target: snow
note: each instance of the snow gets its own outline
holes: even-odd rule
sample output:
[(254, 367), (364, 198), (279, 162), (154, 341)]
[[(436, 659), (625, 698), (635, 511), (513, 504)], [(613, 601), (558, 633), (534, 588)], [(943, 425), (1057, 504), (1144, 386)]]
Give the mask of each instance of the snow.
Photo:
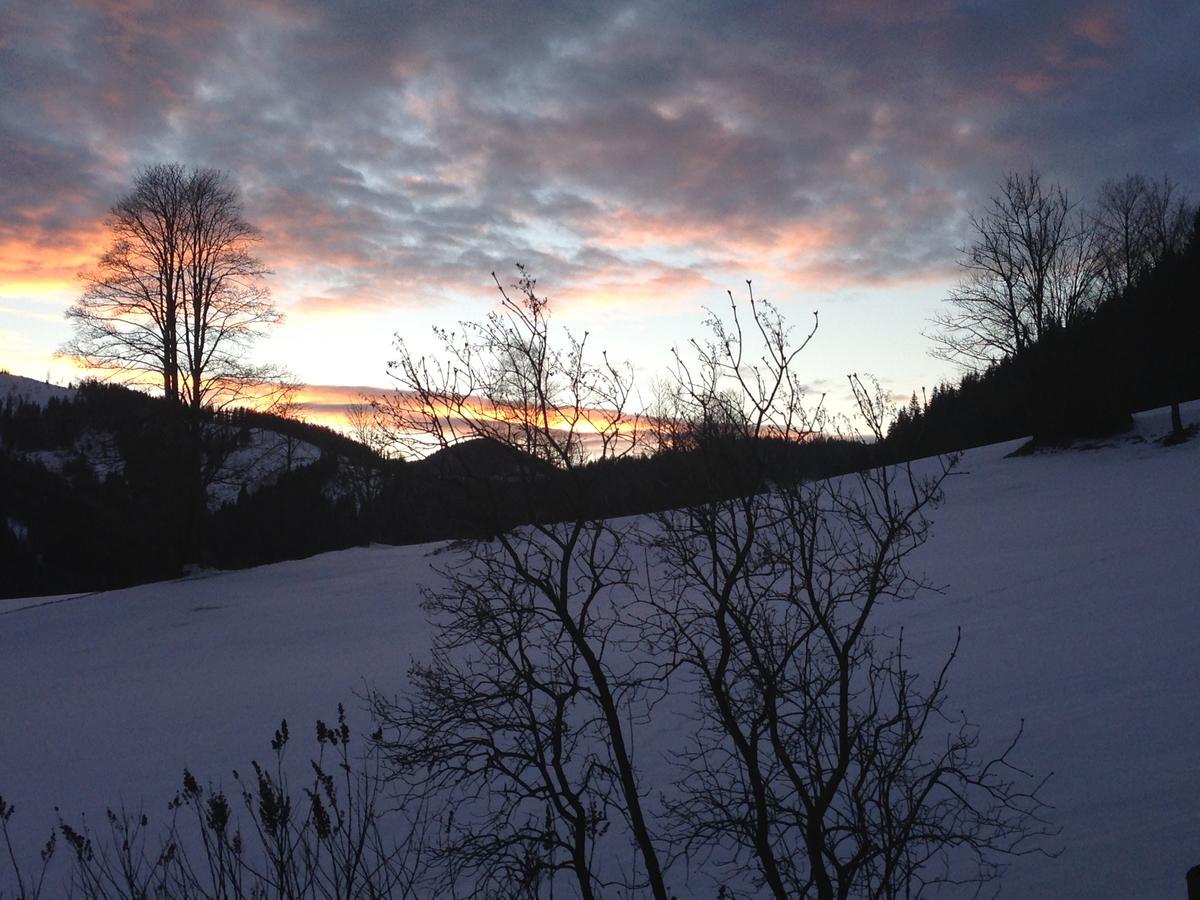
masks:
[(60, 387), (40, 381), (0, 371), (0, 406), (4, 405), (10, 398), (15, 401), (19, 400), (45, 407), (52, 398), (63, 400), (74, 398), (76, 391), (72, 388)]
[(215, 481), (209, 485), (207, 494), (209, 508), (214, 510), (225, 504), (235, 502), (243, 489), (252, 492), (266, 485), (276, 482), (285, 472), (312, 464), (320, 458), (321, 450), (316, 445), (290, 437), (268, 429), (251, 428), (246, 446), (235, 449), (226, 457)]
[(14, 457), (33, 463), (51, 473), (62, 474), (70, 463), (82, 460), (99, 480), (104, 481), (123, 473), (125, 465), (115, 435), (85, 428), (68, 449), (45, 449), (29, 451), (13, 451)]
[[(951, 700), (984, 728), (984, 741), (1001, 742), (1025, 720), (1018, 761), (1037, 773), (1054, 773), (1046, 789), (1062, 855), (1017, 858), (1002, 883), (1005, 898), (1182, 897), (1186, 870), (1200, 862), (1200, 704), (1197, 697), (1200, 638), (1200, 440), (1169, 448), (1153, 442), (1168, 426), (1163, 410), (1138, 416), (1138, 434), (1089, 449), (1007, 458), (1019, 441), (969, 451), (951, 479), (919, 566), (947, 590), (885, 612), (905, 633), (906, 647), (925, 671), (948, 650), (961, 626), (963, 645), (951, 675)], [(106, 805), (139, 805), (160, 816), (185, 766), (201, 776), (230, 782), (229, 771), (266, 756), (267, 742), (281, 717), (301, 736), (318, 717), (330, 720), (337, 701), (352, 707), (365, 682), (399, 690), (410, 659), (422, 656), (430, 637), (419, 606), (419, 584), (432, 580), (435, 546), (360, 548), (286, 563), (111, 592), (0, 603), (0, 794), (14, 804), (28, 849), (40, 843), (58, 805), (69, 820), (81, 809), (95, 822)], [(640, 755), (651, 789), (665, 770), (645, 743)], [(1187, 422), (1200, 418), (1200, 402), (1184, 407)], [(297, 740), (298, 755), (312, 744)]]

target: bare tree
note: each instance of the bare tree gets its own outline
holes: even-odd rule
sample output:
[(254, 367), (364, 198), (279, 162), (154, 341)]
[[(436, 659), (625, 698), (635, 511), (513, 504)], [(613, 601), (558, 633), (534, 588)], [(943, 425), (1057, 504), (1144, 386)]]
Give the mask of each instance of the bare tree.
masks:
[[(713, 490), (708, 500), (659, 516), (654, 540), (660, 574), (644, 633), (656, 635), (662, 653), (680, 659), (697, 702), (695, 735), (677, 756), (681, 769), (672, 835), (689, 853), (717, 859), (742, 879), (748, 866), (774, 898), (912, 897), (935, 881), (987, 882), (1006, 854), (1021, 853), (1041, 828), (1037, 783), (1010, 763), (1011, 743), (997, 755), (978, 757), (975, 726), (945, 717), (945, 676), (955, 648), (942, 668), (923, 681), (912, 670), (900, 637), (876, 625), (880, 605), (912, 600), (927, 584), (909, 570), (908, 559), (928, 539), (929, 519), (951, 462), (922, 477), (909, 468), (872, 467), (840, 479), (809, 482), (771, 462), (771, 437), (802, 438), (811, 427), (788, 369), (797, 351), (776, 311), (750, 298), (750, 328), (714, 322), (714, 340), (701, 346), (694, 366), (679, 365), (677, 397), (691, 410), (698, 454), (725, 454), (712, 440), (714, 399), (724, 446), (741, 443), (754, 476), (735, 497)], [(872, 440), (883, 439), (885, 404), (856, 377), (851, 381)], [(752, 338), (763, 352), (750, 352)]]
[(266, 328), (281, 321), (263, 282), (267, 270), (252, 252), (259, 232), (243, 218), (237, 193), (224, 172), (159, 163), (138, 173), (133, 191), (114, 206), (108, 223), (114, 239), (94, 270), (82, 276), (86, 286), (80, 299), (66, 311), (76, 334), (61, 350), (86, 366), (107, 371), (140, 384), (160, 384), (166, 398), (194, 409), (223, 405), (259, 392), (280, 374), (273, 367), (250, 364), (247, 357), (250, 347)]
[(133, 191), (113, 206), (108, 224), (114, 236), (113, 243), (100, 259), (97, 270), (82, 276), (86, 285), (82, 298), (66, 312), (76, 329), (75, 337), (61, 350), (93, 368), (104, 369), (145, 381), (159, 380), (167, 400), (179, 400), (178, 336), (182, 286), (186, 172), (178, 165), (154, 165), (139, 173)]
[[(583, 898), (601, 896), (618, 886), (654, 885), (662, 879), (655, 854), (643, 859), (638, 874), (610, 864), (627, 856), (624, 829), (612, 827), (625, 819), (648, 835), (648, 823), (639, 820), (643, 799), (633, 766), (631, 725), (644, 722), (644, 686), (640, 673), (610, 652), (619, 632), (618, 603), (631, 589), (633, 569), (627, 547), (614, 535), (596, 529), (546, 528), (517, 531), (472, 548), (470, 557), (445, 568), (445, 587), (427, 594), (425, 607), (439, 627), (430, 661), (410, 671), (411, 694), (401, 701), (374, 699), (397, 782), (406, 785), (401, 795), (440, 809), (438, 826), (427, 835), (438, 876), (470, 896), (544, 896), (564, 874)], [(565, 574), (561, 569), (567, 542), (578, 540), (579, 557)]]
[[(596, 518), (588, 458), (611, 459), (636, 447), (637, 420), (627, 414), (631, 385), (628, 368), (588, 360), (585, 338), (568, 337), (560, 349), (551, 338), (545, 299), (536, 294), (534, 281), (522, 270), (513, 295), (498, 282), (502, 309), (460, 333), (440, 332), (447, 362), (415, 357), (402, 342), (391, 371), (401, 391), (376, 402), (401, 436), (428, 452), (430, 439), (446, 457), (449, 476), (462, 484), (491, 539), (463, 543), (443, 570), (445, 585), (426, 593), (426, 609), (437, 628), (431, 660), (411, 669), (412, 694), (404, 698), (373, 697), (398, 780), (407, 792), (443, 810), (439, 828), (427, 835), (448, 884), (473, 896), (540, 896), (551, 893), (564, 875), (585, 899), (623, 887), (647, 889), (656, 900), (668, 900), (665, 876), (636, 765), (632, 729), (645, 720), (653, 701), (658, 670), (616, 650), (627, 632), (621, 610), (636, 594), (627, 526)], [(510, 464), (498, 473), (470, 448), (500, 446)], [(539, 523), (512, 529), (505, 505), (529, 503), (524, 520)], [(628, 839), (635, 846), (631, 863), (618, 865)]]
[(1196, 209), (1187, 196), (1169, 177), (1165, 176), (1160, 180), (1150, 184), (1147, 199), (1149, 240), (1151, 260), (1156, 264), (1171, 255), (1182, 254), (1187, 245)]
[(1108, 296), (1118, 296), (1144, 276), (1150, 264), (1149, 247), (1148, 183), (1143, 175), (1131, 174), (1119, 181), (1109, 180), (1102, 185), (1097, 213), (1097, 225), (1105, 287)]
[(1168, 177), (1153, 182), (1139, 174), (1130, 174), (1119, 180), (1107, 180), (1102, 187), (1096, 218), (1105, 289), (1109, 296), (1118, 296), (1139, 281), (1168, 255), (1182, 253), (1187, 240), (1192, 212), (1187, 199)]
[(371, 404), (371, 397), (362, 397), (360, 402), (349, 405), (345, 410), (345, 423), (351, 436), (359, 443), (368, 448), (373, 455), (381, 459), (396, 458), (398, 454), (397, 448), (392, 445), (392, 436), (385, 421), (381, 420)]
[[(582, 898), (639, 888), (657, 898), (667, 897), (667, 862), (682, 854), (715, 857), (780, 897), (912, 896), (938, 880), (987, 881), (1039, 831), (1037, 784), (1011, 765), (1009, 748), (980, 759), (974, 725), (944, 717), (946, 663), (925, 682), (914, 675), (900, 639), (875, 624), (880, 604), (913, 599), (926, 585), (905, 563), (924, 542), (946, 468), (924, 479), (907, 469), (872, 468), (836, 481), (805, 483), (794, 447), (815, 435), (823, 416), (806, 410), (794, 363), (816, 326), (794, 339), (780, 313), (751, 294), (749, 315), (709, 316), (712, 340), (695, 344), (696, 360), (676, 353), (676, 389), (653, 428), (659, 446), (689, 454), (699, 500), (646, 525), (597, 520), (577, 430), (597, 428), (601, 452), (624, 453), (628, 381), (611, 365), (586, 366), (582, 340), (556, 352), (532, 281), (522, 277), (516, 302), (502, 289), (503, 311), (460, 335), (442, 334), (449, 361), (439, 364), (402, 350), (393, 368), (403, 392), (389, 400), (400, 432), (434, 434), (444, 453), (483, 437), (524, 453), (529, 464), (473, 471), (478, 456), (462, 452), (457, 470), (494, 529), (490, 539), (464, 543), (441, 569), (444, 582), (426, 593), (426, 608), (436, 628), (432, 658), (411, 668), (408, 696), (371, 696), (400, 795), (442, 812), (423, 843), (444, 886), (471, 896), (550, 896), (567, 881)], [(694, 699), (695, 730), (681, 739), (679, 779), (665, 818), (647, 808), (634, 749), (638, 732), (665, 695), (676, 705)], [(524, 496), (566, 496), (565, 514), (518, 528), (506, 527), (501, 509), (515, 480)], [(876, 441), (885, 428), (881, 403), (856, 379), (852, 382)], [(635, 846), (634, 864), (619, 865), (627, 839)]]
[(164, 415), (161, 422), (164, 466), (174, 469), (178, 483), (167, 502), (176, 505), (181, 561), (198, 558), (197, 540), (209, 487), (217, 480), (237, 477), (226, 466), (237, 446), (237, 431), (220, 412), (234, 405), (249, 405), (268, 412), (284, 408), (297, 385), (285, 368), (250, 362), (250, 349), (267, 328), (281, 321), (263, 280), (268, 271), (252, 253), (260, 234), (244, 219), (236, 190), (222, 171), (160, 163), (143, 169), (136, 177), (133, 190), (113, 207), (108, 223), (114, 239), (93, 270), (82, 276), (85, 286), (80, 299), (66, 311), (75, 335), (59, 351), (90, 368), (103, 370), (119, 380), (142, 386), (159, 386), (174, 409), (186, 411), (185, 416)]
[(345, 420), (351, 437), (366, 450), (362, 453), (350, 455), (342, 461), (339, 469), (345, 484), (354, 500), (356, 509), (361, 517), (374, 524), (388, 480), (388, 473), (393, 472), (402, 464), (388, 430), (370, 404), (370, 399), (364, 397), (361, 402), (347, 406)]
[(971, 215), (972, 240), (962, 251), (965, 275), (946, 301), (951, 310), (934, 318), (934, 329), (928, 336), (934, 341), (934, 355), (973, 369), (1019, 352), (1037, 342), (1050, 329), (1065, 326), (1092, 309), (1099, 300), (1100, 266), (1092, 223), (1058, 184), (1045, 185), (1036, 170), (1027, 174), (1011, 173), (982, 214)]

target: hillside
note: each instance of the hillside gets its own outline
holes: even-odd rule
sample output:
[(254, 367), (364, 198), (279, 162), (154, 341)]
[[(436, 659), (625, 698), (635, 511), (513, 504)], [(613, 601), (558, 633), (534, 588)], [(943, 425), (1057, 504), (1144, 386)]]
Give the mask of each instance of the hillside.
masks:
[[(74, 461), (88, 468), (102, 480), (125, 469), (117, 446), (120, 432), (137, 423), (130, 413), (133, 403), (150, 410), (161, 406), (160, 398), (144, 396), (114, 385), (101, 386), (89, 385), (83, 389), (62, 387), (0, 371), (0, 411), (29, 405), (44, 415), (52, 399), (62, 406), (75, 404), (98, 406), (93, 394), (102, 393), (120, 397), (124, 407), (101, 423), (82, 415), (51, 436), (41, 435), (22, 456), (38, 461), (52, 471), (61, 472)], [(213, 510), (235, 501), (242, 490), (253, 490), (277, 482), (282, 473), (314, 463), (333, 434), (322, 429), (261, 414), (246, 422), (236, 447), (223, 457), (220, 469), (207, 486), (208, 507)], [(109, 460), (99, 448), (107, 449)], [(18, 441), (17, 451), (25, 450)]]
[(75, 389), (55, 385), (0, 370), (0, 407), (10, 402), (25, 402), (44, 407), (50, 399), (63, 400), (73, 398), (75, 394)]
[[(378, 459), (365, 447), (328, 428), (249, 410), (204, 411), (197, 429), (164, 400), (117, 385), (86, 381), (76, 388), (64, 388), (0, 372), (0, 566), (7, 576), (0, 584), (0, 597), (114, 588), (179, 576), (187, 566), (234, 567), (292, 558), (366, 542), (360, 531), (345, 525), (363, 505), (355, 494), (364, 469)], [(264, 535), (261, 525), (265, 517), (288, 524)]]
[[(116, 385), (86, 381), (73, 390), (0, 373), (0, 568), (9, 576), (0, 583), (0, 598), (112, 589), (179, 576), (197, 568), (240, 568), (373, 543), (409, 544), (481, 535), (481, 504), (463, 478), (486, 480), (490, 531), (532, 521), (558, 521), (567, 516), (559, 471), (547, 463), (491, 440), (466, 441), (414, 461), (386, 458), (353, 438), (321, 426), (248, 409), (204, 410), (199, 448), (189, 421), (161, 399)], [(669, 452), (651, 456), (627, 456), (585, 466), (590, 515), (601, 518), (676, 508), (695, 499), (709, 479), (685, 453)], [(765, 442), (762, 462), (774, 470), (811, 479), (854, 470), (864, 462), (863, 444), (827, 437), (801, 443)], [(723, 460), (719, 491), (739, 491), (742, 467), (751, 461), (751, 447), (742, 444)]]
[[(1163, 410), (1137, 416), (1136, 433), (1086, 448), (1009, 459), (1019, 441), (970, 450), (950, 481), (919, 565), (948, 590), (883, 614), (904, 631), (918, 670), (929, 670), (962, 628), (963, 648), (951, 676), (951, 701), (983, 726), (984, 744), (1000, 742), (1025, 719), (1018, 760), (1036, 773), (1054, 772), (1046, 791), (1063, 852), (1057, 859), (1031, 856), (1016, 860), (1003, 882), (1002, 897), (1182, 897), (1184, 871), (1200, 861), (1200, 830), (1194, 801), (1200, 786), (1200, 707), (1195, 698), (1195, 674), (1200, 655), (1200, 479), (1200, 440), (1165, 448), (1152, 441), (1169, 427)], [(264, 755), (267, 740), (281, 717), (300, 734), (342, 700), (350, 707), (365, 682), (400, 689), (405, 669), (429, 644), (418, 595), (446, 546), (356, 548), (299, 561), (96, 594), (0, 602), (0, 760), (0, 794), (18, 807), (27, 851), (42, 839), (57, 805), (69, 819), (82, 809), (97, 821), (105, 805), (144, 803), (150, 814), (162, 814), (184, 767), (230, 785), (230, 771)], [(677, 739), (672, 717), (664, 714), (640, 756), (653, 791), (667, 783), (660, 753)], [(707, 896), (705, 884), (678, 887), (679, 896)], [(1200, 415), (1199, 401), (1183, 408), (1187, 422)]]

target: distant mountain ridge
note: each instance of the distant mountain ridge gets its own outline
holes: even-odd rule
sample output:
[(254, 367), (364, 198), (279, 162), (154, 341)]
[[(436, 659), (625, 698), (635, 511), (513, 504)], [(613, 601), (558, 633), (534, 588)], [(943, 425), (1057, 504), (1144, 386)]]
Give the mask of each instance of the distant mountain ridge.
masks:
[(430, 471), (442, 477), (517, 477), (523, 475), (547, 475), (555, 471), (551, 464), (521, 449), (506, 444), (493, 438), (475, 438), (440, 449), (426, 457), (410, 464), (412, 468)]

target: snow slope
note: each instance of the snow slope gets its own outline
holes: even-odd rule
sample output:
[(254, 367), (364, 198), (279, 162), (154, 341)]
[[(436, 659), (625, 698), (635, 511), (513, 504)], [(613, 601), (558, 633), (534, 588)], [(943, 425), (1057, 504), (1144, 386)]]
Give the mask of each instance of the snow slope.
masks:
[[(961, 626), (964, 641), (951, 678), (951, 696), (997, 743), (1026, 721), (1018, 760), (1038, 773), (1055, 772), (1047, 789), (1064, 852), (1055, 860), (1037, 856), (1017, 859), (1003, 882), (1002, 896), (1018, 898), (1183, 897), (1185, 871), (1200, 860), (1200, 440), (1165, 448), (1149, 439), (1167, 429), (1162, 411), (1138, 416), (1139, 439), (1121, 438), (1108, 446), (1008, 459), (1017, 442), (970, 450), (949, 485), (920, 565), (948, 591), (886, 613), (905, 628), (906, 647), (928, 667), (948, 649)], [(120, 803), (159, 812), (173, 793), (183, 767), (215, 779), (265, 753), (270, 734), (283, 716), (299, 736), (367, 681), (399, 686), (410, 659), (428, 645), (417, 586), (430, 577), (437, 545), (358, 549), (270, 566), (94, 595), (0, 602), (0, 794), (16, 805), (30, 848), (42, 838), (56, 805), (67, 815)], [(1200, 418), (1199, 402), (1184, 410), (1187, 422)]]
[(66, 399), (74, 398), (75, 392), (73, 388), (61, 387), (37, 380), (0, 371), (0, 407), (10, 399), (30, 403), (43, 407), (53, 398)]
[(268, 429), (252, 427), (248, 444), (230, 453), (213, 483), (209, 485), (207, 494), (209, 510), (214, 510), (227, 503), (236, 502), (242, 490), (251, 493), (266, 485), (275, 483), (285, 472), (312, 464), (322, 457), (320, 448), (309, 442), (295, 439)]

